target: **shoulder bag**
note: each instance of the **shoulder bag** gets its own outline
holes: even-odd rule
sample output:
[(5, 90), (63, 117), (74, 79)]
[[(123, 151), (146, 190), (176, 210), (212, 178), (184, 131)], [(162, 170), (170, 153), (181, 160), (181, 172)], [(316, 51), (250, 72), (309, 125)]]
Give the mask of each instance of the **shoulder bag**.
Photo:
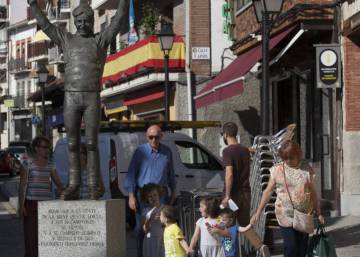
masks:
[(294, 207), (288, 187), (286, 181), (286, 177), (285, 166), (283, 163), (284, 175), (284, 180), (285, 186), (289, 196), (294, 212), (293, 219), (293, 223), (292, 228), (300, 232), (311, 234), (314, 230), (314, 226), (313, 215), (301, 212)]

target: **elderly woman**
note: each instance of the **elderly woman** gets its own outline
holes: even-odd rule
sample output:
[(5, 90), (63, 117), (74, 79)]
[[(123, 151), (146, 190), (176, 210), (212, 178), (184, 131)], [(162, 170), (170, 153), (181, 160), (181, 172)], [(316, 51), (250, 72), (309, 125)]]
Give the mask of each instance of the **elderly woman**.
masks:
[(25, 257), (38, 257), (38, 211), (37, 207), (39, 201), (52, 200), (53, 196), (51, 182), (53, 181), (57, 187), (58, 191), (62, 193), (63, 187), (54, 167), (49, 161), (50, 147), (50, 141), (47, 137), (39, 136), (32, 141), (33, 156), (29, 161), (28, 165), (22, 167), (20, 171), (19, 198), (19, 211), (18, 215), (23, 219), (25, 247)]
[(305, 257), (307, 252), (308, 234), (293, 229), (294, 206), (299, 211), (306, 213), (310, 213), (315, 210), (317, 216), (320, 223), (324, 225), (324, 219), (321, 213), (316, 191), (313, 183), (314, 177), (314, 173), (312, 168), (302, 160), (302, 151), (300, 147), (296, 142), (290, 141), (284, 141), (278, 153), (283, 161), (275, 165), (270, 170), (270, 179), (266, 189), (263, 193), (261, 200), (256, 212), (249, 222), (254, 225), (258, 220), (264, 207), (269, 200), (274, 189), (276, 188), (277, 198), (275, 204), (275, 212), (277, 220), (280, 226), (284, 241), (284, 257)]

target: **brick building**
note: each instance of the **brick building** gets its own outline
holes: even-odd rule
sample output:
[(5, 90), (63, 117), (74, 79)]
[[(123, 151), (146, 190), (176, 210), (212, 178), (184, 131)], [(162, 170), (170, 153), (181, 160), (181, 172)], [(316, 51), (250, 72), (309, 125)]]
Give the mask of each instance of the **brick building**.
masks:
[(342, 183), (340, 184), (341, 200), (341, 210), (344, 215), (349, 214), (356, 215), (360, 215), (360, 175), (359, 154), (357, 146), (360, 142), (360, 88), (359, 81), (360, 77), (358, 66), (360, 59), (360, 36), (359, 32), (360, 24), (360, 1), (343, 1), (341, 11), (342, 11), (341, 30), (342, 33), (341, 42), (343, 57), (343, 76), (342, 109), (343, 117), (341, 125), (340, 143), (341, 147), (342, 161), (340, 176)]
[[(335, 210), (334, 215), (340, 210), (340, 186), (342, 179), (339, 169), (350, 164), (343, 164), (341, 154), (342, 147), (337, 140), (342, 133), (338, 128), (342, 123), (341, 108), (342, 96), (340, 88), (333, 95), (331, 90), (318, 88), (316, 80), (316, 62), (314, 45), (338, 42), (339, 38), (337, 33), (338, 23), (334, 17), (338, 16), (338, 6), (332, 1), (321, 1), (285, 0), (282, 7), (282, 12), (277, 18), (273, 26), (270, 37), (270, 105), (266, 107), (270, 110), (270, 129), (273, 134), (293, 122), (297, 125), (296, 139), (302, 146), (305, 158), (312, 164), (317, 174), (317, 182), (320, 195), (329, 210)], [(241, 142), (246, 145), (251, 145), (254, 137), (260, 133), (260, 92), (261, 70), (261, 34), (260, 27), (256, 20), (255, 12), (251, 1), (241, 0), (229, 0), (235, 22), (234, 36), (235, 40), (230, 50), (238, 57), (211, 81), (200, 87), (195, 98), (196, 111), (198, 119), (228, 121), (234, 121), (239, 125)], [(210, 128), (199, 135), (199, 139), (214, 151), (220, 153), (218, 131)], [(351, 115), (356, 115), (357, 111), (353, 108), (358, 103), (348, 103), (344, 102)], [(348, 121), (345, 126), (345, 130), (355, 129), (356, 123)], [(344, 208), (343, 212), (348, 213)]]
[[(170, 107), (170, 120), (188, 120), (194, 117), (191, 96), (200, 82), (210, 80), (213, 72), (219, 72), (222, 66), (226, 66), (229, 62), (228, 58), (222, 63), (221, 59), (223, 49), (231, 46), (232, 40), (223, 32), (222, 19), (222, 5), (226, 2), (222, 0), (200, 0), (196, 1), (182, 0), (175, 0), (171, 1), (152, 1), (153, 7), (157, 10), (159, 17), (163, 17), (172, 24), (176, 39), (170, 55), (170, 82), (171, 86)], [(108, 57), (103, 77), (105, 87), (101, 94), (108, 118), (127, 119), (164, 119), (164, 80), (163, 55), (159, 48), (156, 37), (141, 35), (141, 21), (144, 16), (142, 8), (147, 1), (134, 1), (136, 19), (139, 25), (140, 41), (131, 46), (126, 46), (126, 40), (127, 30), (119, 39), (125, 47), (116, 53)], [(111, 1), (93, 1), (93, 6), (98, 9), (115, 7)], [(130, 63), (125, 68), (123, 63)], [(229, 57), (233, 55), (228, 53)]]

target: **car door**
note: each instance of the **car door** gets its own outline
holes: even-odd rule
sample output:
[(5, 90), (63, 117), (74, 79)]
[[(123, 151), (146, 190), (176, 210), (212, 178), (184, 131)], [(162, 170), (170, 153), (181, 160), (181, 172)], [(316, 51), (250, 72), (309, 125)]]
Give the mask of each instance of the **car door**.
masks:
[(173, 154), (176, 167), (175, 169), (178, 176), (178, 191), (188, 191), (196, 189), (215, 189), (222, 190), (223, 186), (223, 171), (221, 163), (208, 151), (203, 147), (195, 142), (182, 139), (180, 140), (174, 140), (175, 150), (176, 154)]

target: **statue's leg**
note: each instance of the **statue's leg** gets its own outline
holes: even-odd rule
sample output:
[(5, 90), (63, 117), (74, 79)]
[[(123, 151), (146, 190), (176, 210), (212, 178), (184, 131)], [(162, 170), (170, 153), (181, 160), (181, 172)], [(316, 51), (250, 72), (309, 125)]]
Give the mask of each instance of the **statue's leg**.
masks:
[(90, 200), (91, 199), (95, 200), (100, 198), (104, 194), (104, 189), (100, 190), (99, 183), (99, 176), (101, 176), (100, 167), (99, 155), (98, 142), (98, 138), (100, 119), (101, 112), (100, 97), (99, 93), (95, 92), (88, 92), (86, 97), (87, 105), (84, 114), (85, 129), (85, 133), (87, 148), (87, 156), (88, 184)]
[(80, 139), (81, 141), (80, 132), (81, 119), (82, 113), (80, 100), (78, 97), (77, 92), (65, 92), (64, 107), (64, 123), (66, 130), (68, 140), (69, 174), (69, 182), (68, 186), (64, 191), (62, 195), (62, 199), (67, 200), (74, 200), (79, 199), (79, 192), (81, 180), (80, 163)]

